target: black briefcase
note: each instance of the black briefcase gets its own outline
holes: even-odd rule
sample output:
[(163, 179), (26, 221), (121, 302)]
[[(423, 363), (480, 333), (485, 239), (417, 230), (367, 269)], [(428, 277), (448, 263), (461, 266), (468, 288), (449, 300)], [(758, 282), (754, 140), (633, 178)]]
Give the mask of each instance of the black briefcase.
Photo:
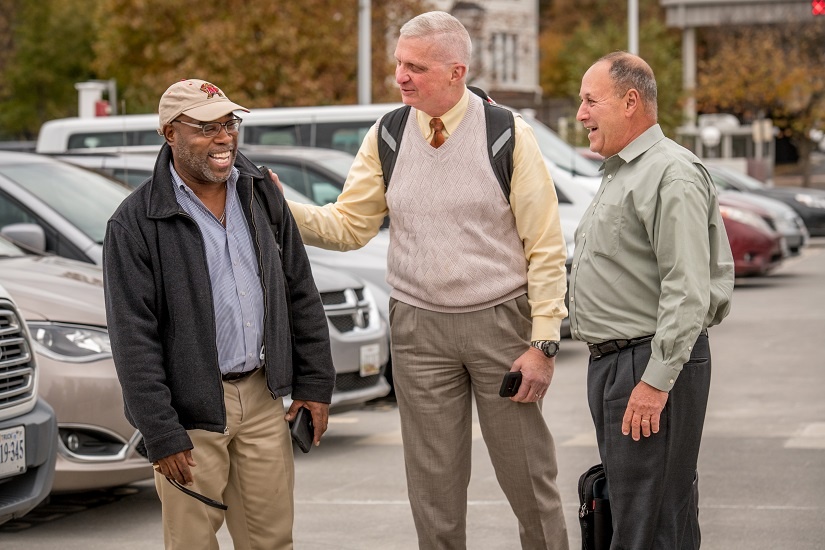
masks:
[(583, 550), (609, 550), (613, 532), (607, 482), (602, 464), (598, 464), (588, 469), (580, 478), (578, 484), (579, 499), (580, 503), (579, 518), (581, 529)]

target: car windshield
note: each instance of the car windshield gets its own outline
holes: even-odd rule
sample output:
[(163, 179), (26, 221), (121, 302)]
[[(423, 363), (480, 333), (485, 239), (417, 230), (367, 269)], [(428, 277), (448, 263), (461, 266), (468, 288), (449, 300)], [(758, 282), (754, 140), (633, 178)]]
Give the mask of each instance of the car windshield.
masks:
[(0, 237), (0, 258), (15, 257), (20, 257), (25, 255), (24, 252), (9, 241), (2, 237)]
[(560, 138), (556, 133), (536, 119), (530, 116), (522, 117), (532, 128), (539, 147), (543, 155), (557, 166), (576, 175), (595, 177), (601, 177), (600, 164), (583, 156), (570, 145)]
[(730, 170), (717, 168), (714, 171), (720, 175), (723, 179), (732, 181), (732, 186), (741, 190), (756, 191), (764, 189), (765, 185), (758, 180), (746, 174)]
[(331, 171), (341, 176), (343, 182), (347, 176), (354, 160), (354, 156), (344, 155), (336, 155), (332, 156), (320, 155), (313, 158), (316, 162)]
[(123, 200), (130, 192), (128, 188), (96, 173), (63, 163), (53, 162), (34, 162), (26, 163), (0, 165), (0, 174), (16, 183), (50, 207), (97, 243), (102, 243), (108, 220)]
[(312, 205), (318, 204), (308, 197), (302, 194), (298, 191), (291, 187), (287, 186), (283, 186), (283, 193), (286, 199), (298, 203)]

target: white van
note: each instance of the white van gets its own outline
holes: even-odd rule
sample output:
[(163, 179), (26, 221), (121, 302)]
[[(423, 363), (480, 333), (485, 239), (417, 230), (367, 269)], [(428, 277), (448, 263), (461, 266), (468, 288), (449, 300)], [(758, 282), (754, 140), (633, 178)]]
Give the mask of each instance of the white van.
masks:
[[(284, 145), (332, 148), (355, 154), (369, 128), (384, 114), (402, 104), (390, 104), (300, 107), (256, 109), (242, 115), (243, 123), (240, 129), (239, 145)], [(36, 146), (36, 153), (57, 154), (71, 152), (97, 152), (139, 148), (143, 150), (156, 150), (163, 142), (163, 138), (157, 134), (158, 118), (156, 114), (144, 115), (128, 115), (107, 117), (58, 119), (46, 122), (40, 130)]]
[[(242, 113), (243, 123), (240, 128), (239, 145), (278, 145), (318, 147), (336, 149), (355, 154), (367, 132), (378, 119), (386, 113), (401, 106), (401, 102), (383, 104), (299, 107), (253, 109), (251, 113)], [(92, 152), (157, 150), (164, 141), (157, 133), (158, 115), (126, 115), (109, 117), (56, 119), (45, 123), (39, 132), (36, 149), (38, 153)], [(581, 185), (594, 195), (600, 184), (599, 163), (586, 158), (526, 110), (521, 116), (532, 127), (543, 155), (552, 164), (571, 175), (576, 183)]]

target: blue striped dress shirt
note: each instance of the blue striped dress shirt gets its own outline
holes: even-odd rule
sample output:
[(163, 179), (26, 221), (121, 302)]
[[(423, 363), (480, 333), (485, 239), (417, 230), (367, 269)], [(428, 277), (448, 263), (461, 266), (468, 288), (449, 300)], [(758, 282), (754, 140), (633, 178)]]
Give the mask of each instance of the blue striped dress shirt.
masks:
[(203, 238), (213, 298), (219, 366), (222, 374), (247, 371), (261, 366), (263, 361), (262, 336), (264, 310), (263, 295), (258, 264), (251, 235), (237, 195), (238, 170), (234, 168), (226, 183), (225, 228), (183, 181), (170, 162), (170, 168), (174, 184), (174, 190), (179, 206), (197, 223)]

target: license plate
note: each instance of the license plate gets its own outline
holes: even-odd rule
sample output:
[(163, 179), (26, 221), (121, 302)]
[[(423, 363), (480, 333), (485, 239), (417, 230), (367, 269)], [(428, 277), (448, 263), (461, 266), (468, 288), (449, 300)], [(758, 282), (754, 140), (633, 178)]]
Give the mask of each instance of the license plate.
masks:
[(21, 474), (26, 471), (25, 440), (25, 430), (23, 426), (20, 426), (0, 431), (0, 478)]
[(360, 376), (363, 377), (374, 375), (380, 372), (380, 344), (363, 345), (360, 349)]

